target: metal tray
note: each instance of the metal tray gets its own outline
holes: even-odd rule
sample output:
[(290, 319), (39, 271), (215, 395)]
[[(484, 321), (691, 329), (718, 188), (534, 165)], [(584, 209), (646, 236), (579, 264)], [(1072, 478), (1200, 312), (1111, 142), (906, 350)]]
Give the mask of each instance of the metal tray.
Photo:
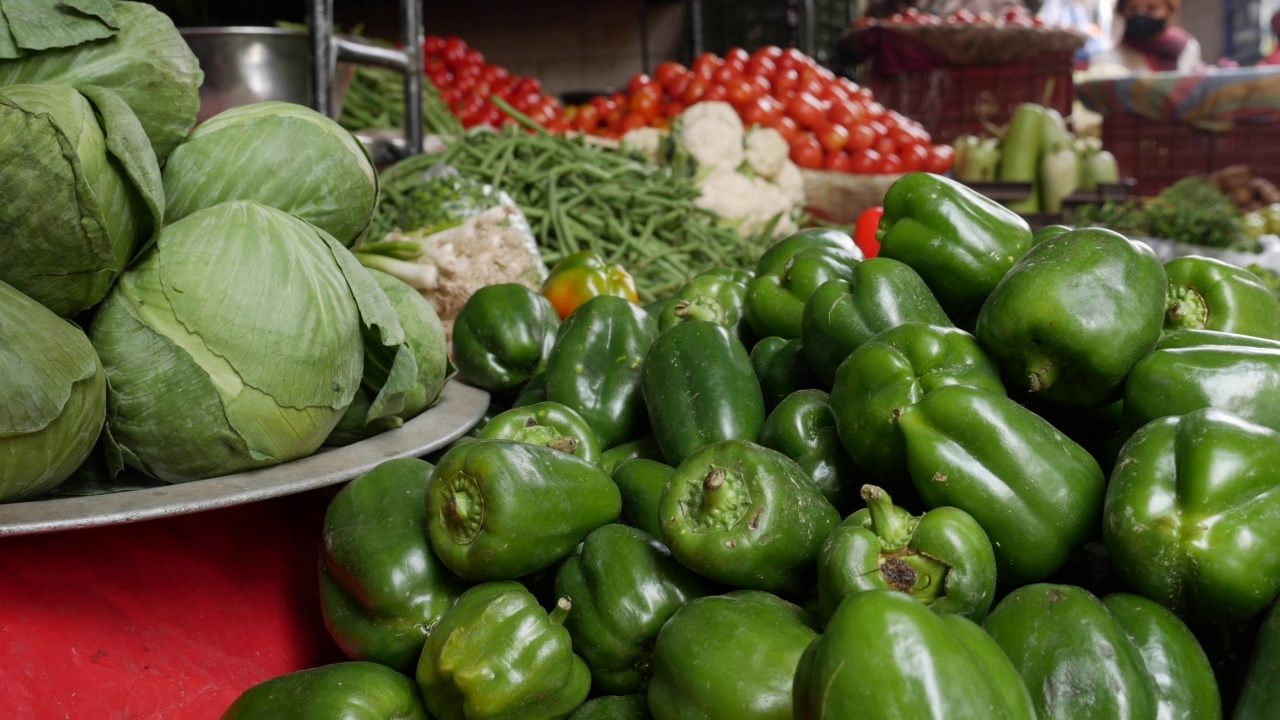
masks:
[(126, 523), (204, 511), (307, 491), (351, 480), (387, 460), (425, 455), (450, 443), (473, 427), (488, 409), (489, 393), (453, 380), (447, 384), (439, 403), (398, 428), (347, 446), (325, 449), (311, 456), (273, 467), (187, 483), (80, 497), (61, 497), (0, 505), (0, 536), (31, 534)]

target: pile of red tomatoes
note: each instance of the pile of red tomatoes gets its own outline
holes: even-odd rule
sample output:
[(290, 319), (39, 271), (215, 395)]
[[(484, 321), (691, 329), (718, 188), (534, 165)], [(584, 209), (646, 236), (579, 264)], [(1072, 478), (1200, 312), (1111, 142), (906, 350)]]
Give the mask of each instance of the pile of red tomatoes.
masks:
[(569, 129), (561, 104), (557, 98), (544, 94), (539, 79), (512, 75), (505, 67), (487, 63), (482, 53), (455, 36), (443, 37), (428, 35), (424, 43), (424, 69), (428, 78), (441, 92), (441, 97), (465, 128), (485, 125), (494, 127), (514, 122), (490, 101), (491, 96), (496, 95), (552, 132), (563, 132)]

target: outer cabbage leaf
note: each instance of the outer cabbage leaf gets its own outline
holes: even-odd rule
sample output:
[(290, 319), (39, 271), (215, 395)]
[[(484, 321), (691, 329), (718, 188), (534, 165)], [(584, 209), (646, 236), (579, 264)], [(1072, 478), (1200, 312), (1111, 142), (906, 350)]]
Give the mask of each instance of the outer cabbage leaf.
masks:
[(329, 245), (337, 243), (302, 220), (255, 202), (232, 202), (199, 211), (159, 232), (154, 249), (125, 273), (95, 318), (91, 336), (102, 357), (110, 387), (108, 428), (126, 463), (171, 483), (209, 477), (271, 465), (309, 455), (319, 447), (353, 399), (362, 371), (361, 309)]
[(52, 489), (70, 476), (88, 458), (105, 420), (105, 377), (99, 360), (83, 331), (8, 285), (0, 281), (0, 377), (5, 381), (0, 384), (0, 502), (31, 496)]
[(23, 141), (0, 144), (0, 253), (0, 278), (62, 316), (69, 316), (93, 306), (104, 297), (115, 280), (158, 224), (164, 209), (157, 162), (136, 118), (114, 93), (100, 88), (85, 87), (93, 102), (71, 87), (52, 85), (19, 85), (0, 88), (0, 134)]
[(262, 102), (229, 109), (203, 122), (173, 153), (162, 171), (167, 207), (166, 222), (176, 221), (195, 211), (231, 200), (251, 200), (289, 212), (324, 230), (349, 248), (360, 239), (370, 224), (378, 199), (378, 176), (366, 149), (348, 132), (332, 120), (302, 105), (279, 102)]
[(82, 43), (74, 46), (27, 53), (18, 59), (0, 60), (0, 86), (23, 84), (94, 85), (114, 89), (134, 111), (147, 135), (161, 165), (195, 123), (200, 102), (198, 92), (204, 77), (196, 58), (170, 19), (151, 5), (134, 2), (113, 2), (112, 6), (120, 31), (109, 38)]
[(0, 59), (17, 58), (25, 52), (68, 47), (113, 36), (118, 32), (119, 27), (111, 0), (0, 0)]

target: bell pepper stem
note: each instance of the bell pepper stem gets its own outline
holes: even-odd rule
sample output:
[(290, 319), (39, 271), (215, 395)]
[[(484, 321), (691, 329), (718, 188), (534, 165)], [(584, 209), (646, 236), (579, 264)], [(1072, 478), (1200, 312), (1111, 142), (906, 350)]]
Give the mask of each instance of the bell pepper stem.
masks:
[(1061, 372), (1060, 363), (1042, 348), (1032, 346), (1025, 355), (1025, 365), (1028, 378), (1028, 384), (1030, 392), (1038, 392), (1046, 390), (1056, 382)]
[(870, 516), (870, 531), (892, 546), (901, 546), (910, 538), (911, 530), (908, 520), (899, 513), (893, 505), (891, 497), (882, 489), (877, 486), (866, 484), (861, 487), (861, 496), (867, 505)]
[(1168, 308), (1166, 314), (1168, 321), (1179, 328), (1200, 329), (1206, 327), (1208, 319), (1208, 307), (1203, 297), (1195, 289), (1186, 286), (1170, 288)]
[(572, 608), (572, 600), (567, 596), (558, 598), (555, 609), (549, 614), (549, 621), (554, 625), (563, 625), (564, 621)]
[(700, 304), (686, 300), (681, 300), (676, 303), (673, 310), (675, 316), (685, 320), (719, 322), (719, 314), (713, 309), (705, 307)]

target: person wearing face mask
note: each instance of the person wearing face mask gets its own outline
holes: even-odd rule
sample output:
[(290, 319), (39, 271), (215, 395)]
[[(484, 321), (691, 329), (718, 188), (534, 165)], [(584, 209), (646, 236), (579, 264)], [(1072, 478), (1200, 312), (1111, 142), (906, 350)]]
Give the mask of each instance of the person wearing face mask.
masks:
[(1112, 49), (1093, 58), (1088, 74), (1092, 77), (1126, 74), (1148, 71), (1159, 72), (1169, 71), (1190, 72), (1202, 64), (1199, 44), (1191, 34), (1176, 24), (1180, 7), (1179, 0), (1118, 0), (1115, 12), (1116, 26), (1120, 32), (1118, 41)]

